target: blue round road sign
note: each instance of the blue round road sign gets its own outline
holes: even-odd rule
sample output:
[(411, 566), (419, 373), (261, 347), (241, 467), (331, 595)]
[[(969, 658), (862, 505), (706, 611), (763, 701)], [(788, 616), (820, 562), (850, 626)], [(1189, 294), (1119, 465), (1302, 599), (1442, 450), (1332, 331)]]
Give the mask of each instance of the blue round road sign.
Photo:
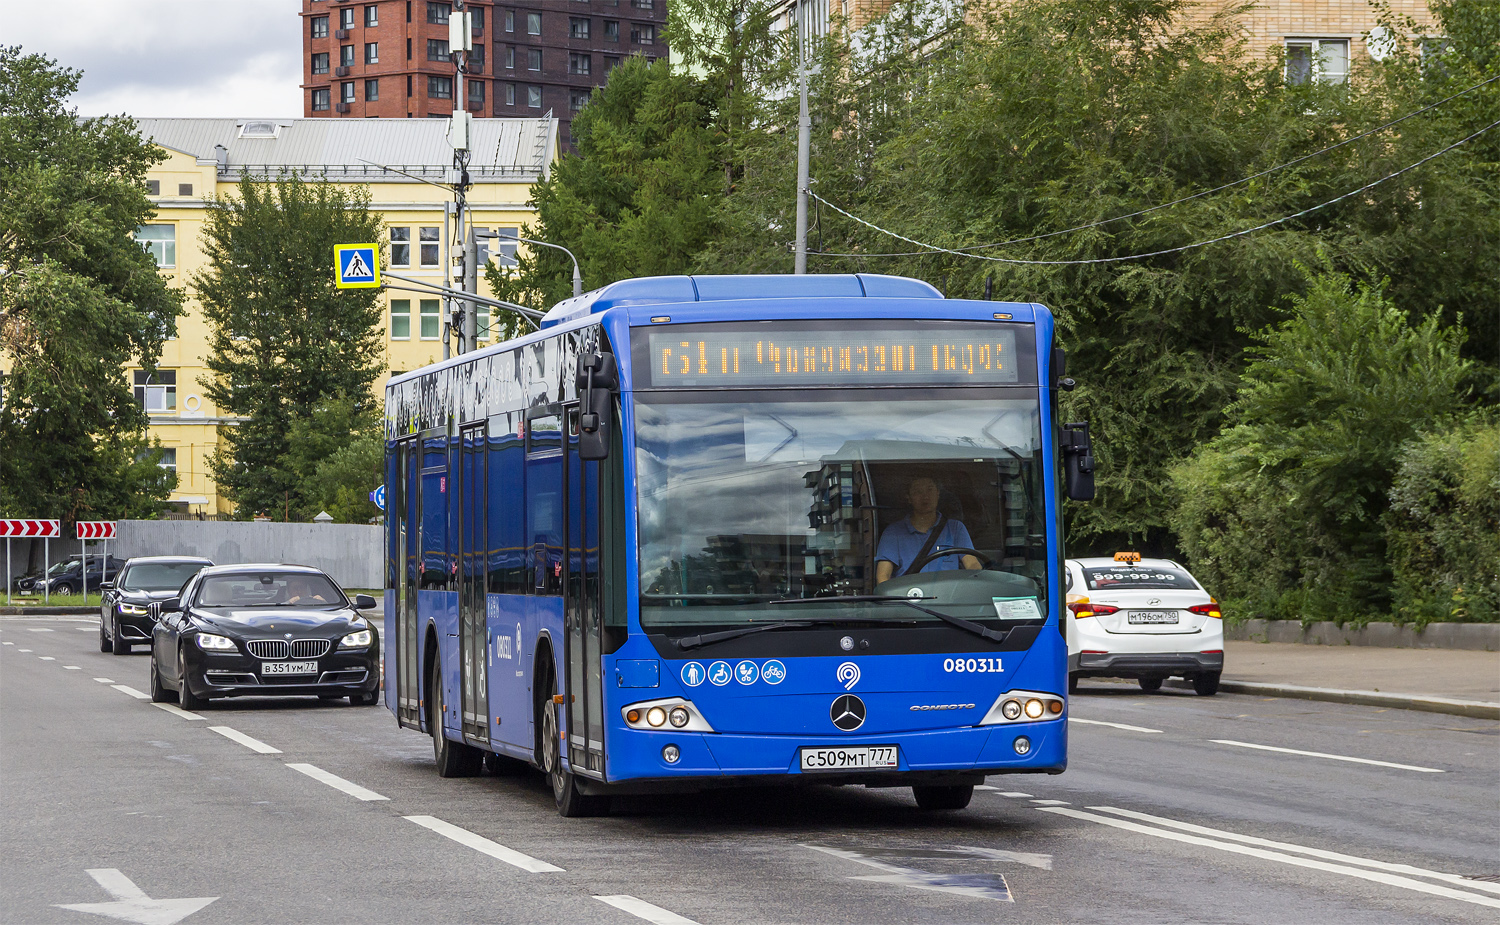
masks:
[(381, 485), (374, 490), (368, 495), (370, 499), (381, 511), (385, 511), (385, 486)]

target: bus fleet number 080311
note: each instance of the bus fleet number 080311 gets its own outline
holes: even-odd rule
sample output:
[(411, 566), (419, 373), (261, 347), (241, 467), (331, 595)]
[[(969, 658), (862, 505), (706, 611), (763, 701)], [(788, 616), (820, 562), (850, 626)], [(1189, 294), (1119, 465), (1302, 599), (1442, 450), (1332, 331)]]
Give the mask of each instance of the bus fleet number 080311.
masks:
[(982, 658), (950, 658), (943, 660), (944, 671), (948, 673), (1003, 673), (1001, 658)]

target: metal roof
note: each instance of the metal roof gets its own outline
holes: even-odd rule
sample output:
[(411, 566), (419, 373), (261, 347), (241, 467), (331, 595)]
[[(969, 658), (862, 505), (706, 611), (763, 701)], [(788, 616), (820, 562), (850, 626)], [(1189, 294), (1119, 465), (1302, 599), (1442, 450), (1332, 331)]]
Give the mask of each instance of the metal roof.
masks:
[[(288, 173), (359, 182), (414, 182), (387, 167), (441, 183), (452, 168), (453, 151), (447, 139), (449, 119), (304, 119), (148, 118), (136, 120), (143, 135), (164, 147), (195, 156), (202, 164), (217, 161), (219, 178), (232, 181), (245, 169), (258, 178)], [(470, 175), (472, 182), (529, 182), (548, 174), (556, 146), (558, 121), (550, 116), (535, 119), (505, 118), (472, 120)]]

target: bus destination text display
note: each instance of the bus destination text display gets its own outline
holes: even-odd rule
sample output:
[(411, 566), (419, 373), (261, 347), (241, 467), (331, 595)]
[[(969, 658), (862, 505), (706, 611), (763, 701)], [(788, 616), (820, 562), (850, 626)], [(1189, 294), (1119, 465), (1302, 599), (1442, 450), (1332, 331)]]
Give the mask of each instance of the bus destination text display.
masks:
[(858, 331), (814, 330), (757, 331), (713, 330), (711, 326), (651, 331), (648, 337), (652, 387), (702, 388), (799, 386), (920, 385), (1009, 385), (1019, 383), (1015, 328), (999, 325), (967, 326), (951, 332), (908, 328), (866, 328)]

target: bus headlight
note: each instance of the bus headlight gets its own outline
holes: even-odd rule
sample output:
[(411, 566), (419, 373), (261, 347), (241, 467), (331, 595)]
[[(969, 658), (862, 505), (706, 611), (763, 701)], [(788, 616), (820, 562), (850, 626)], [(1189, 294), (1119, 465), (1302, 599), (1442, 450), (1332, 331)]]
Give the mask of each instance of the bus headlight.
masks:
[(978, 725), (982, 726), (1034, 721), (1045, 719), (1063, 719), (1067, 703), (1062, 696), (1045, 692), (1027, 691), (1008, 691), (1000, 694)]
[(1008, 720), (1014, 720), (1019, 718), (1022, 712), (1022, 707), (1019, 701), (1009, 699), (1004, 701), (1001, 707), (1001, 711), (1004, 718)]
[(712, 733), (713, 729), (693, 704), (686, 699), (674, 697), (627, 705), (620, 712), (628, 728), (645, 731), (664, 731), (668, 728), (678, 731), (703, 732)]
[(1033, 719), (1039, 719), (1043, 714), (1045, 709), (1042, 701), (1034, 698), (1027, 701), (1025, 705), (1024, 711), (1027, 717)]

